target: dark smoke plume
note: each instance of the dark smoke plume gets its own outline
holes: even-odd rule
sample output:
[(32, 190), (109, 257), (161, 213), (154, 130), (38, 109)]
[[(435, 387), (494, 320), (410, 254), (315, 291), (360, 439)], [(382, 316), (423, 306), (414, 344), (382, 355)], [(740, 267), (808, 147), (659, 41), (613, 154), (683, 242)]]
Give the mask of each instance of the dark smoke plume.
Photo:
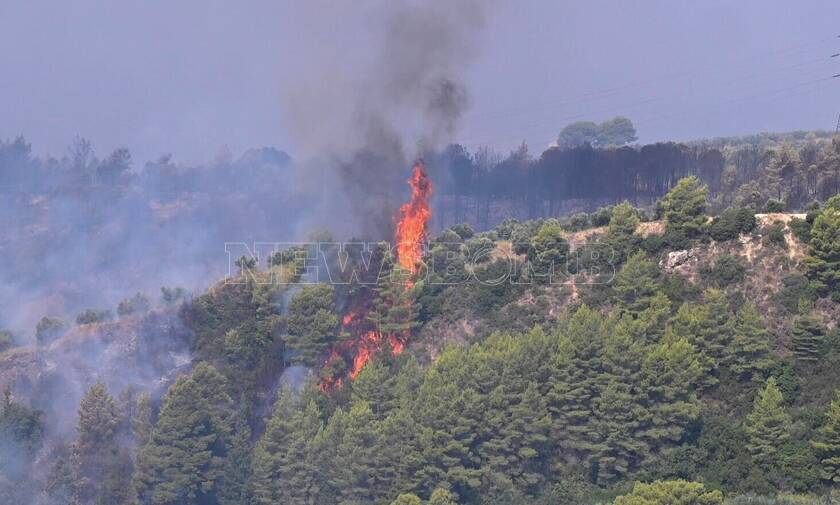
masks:
[[(390, 4), (374, 13), (350, 13), (331, 8), (313, 9), (314, 26), (341, 27), (332, 17), (355, 15), (364, 20), (377, 50), (371, 55), (363, 55), (360, 63), (348, 65), (342, 58), (346, 53), (339, 47), (316, 47), (314, 68), (305, 69), (299, 92), (294, 94), (289, 110), (294, 123), (296, 137), (314, 151), (327, 154), (332, 176), (324, 192), (343, 195), (342, 199), (331, 199), (323, 211), (326, 216), (347, 215), (344, 205), (351, 211), (353, 221), (342, 231), (351, 230), (367, 238), (391, 238), (394, 213), (405, 192), (405, 181), (412, 158), (423, 154), (423, 150), (437, 147), (454, 140), (461, 119), (468, 106), (468, 94), (464, 84), (464, 73), (477, 52), (478, 38), (485, 23), (485, 3), (467, 2), (403, 2)], [(324, 68), (335, 70), (325, 82)]]

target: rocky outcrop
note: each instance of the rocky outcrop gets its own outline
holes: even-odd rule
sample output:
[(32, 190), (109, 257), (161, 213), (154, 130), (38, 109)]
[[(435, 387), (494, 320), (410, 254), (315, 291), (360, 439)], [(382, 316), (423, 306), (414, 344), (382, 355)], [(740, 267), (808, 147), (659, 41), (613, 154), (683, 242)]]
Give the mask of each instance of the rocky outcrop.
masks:
[(672, 270), (686, 263), (694, 258), (693, 250), (680, 250), (678, 251), (673, 251), (668, 253), (667, 256), (660, 261), (660, 267), (668, 270)]

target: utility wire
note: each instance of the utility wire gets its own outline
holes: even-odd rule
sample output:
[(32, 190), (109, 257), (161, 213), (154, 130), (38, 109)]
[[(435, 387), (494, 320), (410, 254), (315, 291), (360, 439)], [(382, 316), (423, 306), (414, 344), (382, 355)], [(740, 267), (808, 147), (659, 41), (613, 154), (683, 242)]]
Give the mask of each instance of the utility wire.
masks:
[[(631, 104), (558, 118), (554, 117), (549, 120), (516, 127), (516, 135), (519, 140), (531, 132), (541, 132), (550, 127), (553, 132), (551, 136), (556, 134), (555, 130), (569, 121), (587, 117), (597, 117), (602, 114), (628, 110), (664, 99), (659, 97), (644, 100)], [(706, 111), (731, 104), (777, 96), (781, 93), (840, 77), (840, 73), (833, 76), (814, 79), (777, 89), (749, 94), (715, 104), (705, 108)], [(815, 63), (826, 63), (825, 57), (820, 57), (779, 67), (769, 69), (770, 74), (809, 66)], [(752, 80), (764, 78), (768, 71), (759, 71), (742, 77), (725, 81), (717, 84), (723, 87), (733, 84), (741, 85)], [(641, 86), (637, 83), (617, 87), (597, 92), (588, 93), (583, 97), (603, 98), (616, 91)], [(658, 122), (662, 120), (685, 115), (685, 111), (658, 115), (638, 122), (649, 124), (651, 120)], [(473, 138), (465, 139), (461, 142), (467, 144), (474, 144), (481, 143), (480, 138), (484, 136), (480, 132), (473, 132)], [(783, 98), (811, 93), (812, 89), (783, 96)], [(818, 66), (805, 73), (810, 74), (822, 73), (824, 70)], [(655, 78), (646, 81), (642, 81), (641, 85), (658, 82), (664, 78)], [(829, 39), (820, 39), (819, 41), (803, 44), (795, 47), (803, 47), (816, 44)], [(690, 75), (690, 73), (680, 73), (667, 76), (664, 79)], [(497, 139), (492, 143), (501, 142), (513, 142), (517, 139)], [(770, 54), (780, 54), (786, 51), (781, 50)], [(840, 53), (836, 53), (829, 58), (836, 58)], [(557, 104), (570, 103), (572, 99)], [(501, 114), (502, 118), (508, 114)], [(485, 138), (484, 142), (491, 140)]]

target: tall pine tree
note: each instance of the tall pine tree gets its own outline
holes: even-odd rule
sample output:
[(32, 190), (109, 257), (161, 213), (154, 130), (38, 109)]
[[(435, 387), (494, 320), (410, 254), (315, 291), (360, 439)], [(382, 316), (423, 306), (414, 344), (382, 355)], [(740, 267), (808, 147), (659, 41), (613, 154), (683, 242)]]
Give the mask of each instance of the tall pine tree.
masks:
[(824, 336), (824, 332), (821, 320), (816, 316), (812, 314), (804, 314), (795, 318), (792, 331), (791, 344), (797, 359), (801, 361), (812, 362), (818, 361), (820, 357), (820, 348)]
[(840, 388), (837, 392), (826, 413), (824, 425), (820, 428), (817, 438), (811, 443), (818, 454), (823, 479), (835, 485), (840, 485)]
[(191, 375), (182, 377), (170, 388), (164, 400), (159, 419), (150, 441), (138, 456), (138, 470), (135, 477), (139, 503), (158, 505), (199, 505), (218, 502), (225, 474), (225, 459), (229, 449), (232, 402), (226, 391), (227, 387), (224, 377), (211, 366), (203, 363), (197, 366)]
[(276, 404), (265, 431), (254, 451), (252, 485), (255, 504), (266, 505), (280, 503), (291, 505), (315, 503), (318, 490), (318, 480), (316, 462), (312, 450), (312, 444), (321, 427), (320, 414), (315, 403), (310, 401), (302, 408), (296, 404), (291, 391), (283, 390)]
[(731, 345), (726, 349), (725, 360), (729, 365), (733, 373), (743, 378), (749, 378), (755, 373), (764, 370), (770, 366), (770, 361), (768, 357), (769, 349), (769, 341), (764, 322), (755, 305), (751, 303), (746, 303), (739, 310), (736, 317)]
[(74, 501), (81, 505), (103, 503), (116, 504), (127, 503), (130, 498), (131, 463), (126, 452), (121, 449), (116, 440), (120, 419), (116, 402), (103, 382), (97, 382), (90, 388), (81, 401), (79, 409), (78, 436), (71, 449), (71, 457), (74, 479), (72, 488)]
[(746, 419), (746, 431), (748, 438), (747, 448), (755, 463), (766, 470), (772, 469), (777, 466), (780, 448), (789, 439), (791, 420), (783, 407), (784, 398), (773, 376), (767, 380), (765, 388), (760, 391), (755, 400), (753, 409)]

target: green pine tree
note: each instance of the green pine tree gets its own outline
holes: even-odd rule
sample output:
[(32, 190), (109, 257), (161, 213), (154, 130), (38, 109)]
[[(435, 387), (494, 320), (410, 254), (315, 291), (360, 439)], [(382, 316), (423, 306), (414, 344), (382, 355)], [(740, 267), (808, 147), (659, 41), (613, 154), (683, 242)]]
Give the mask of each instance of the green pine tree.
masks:
[(151, 397), (146, 391), (139, 395), (135, 415), (132, 419), (132, 431), (136, 446), (140, 448), (144, 447), (151, 438), (153, 427)]
[(705, 213), (708, 188), (695, 176), (680, 179), (677, 184), (664, 198), (662, 203), (668, 230), (683, 234), (688, 237), (699, 235), (706, 220)]
[(779, 460), (779, 451), (790, 436), (791, 419), (784, 409), (783, 405), (784, 399), (773, 376), (767, 380), (765, 388), (759, 392), (755, 400), (753, 409), (746, 419), (746, 432), (748, 436), (747, 448), (755, 463), (761, 467), (768, 470), (777, 467)]
[(378, 477), (382, 482), (383, 487), (391, 491), (391, 494), (416, 492), (419, 488), (421, 483), (418, 474), (425, 462), (420, 441), (419, 431), (421, 427), (417, 423), (408, 408), (400, 408), (392, 412), (381, 424), (375, 452), (380, 460)]
[(560, 449), (561, 459), (569, 461), (582, 460), (589, 464), (590, 479), (596, 481), (599, 473), (597, 455), (609, 451), (609, 446), (605, 443), (603, 434), (593, 427), (593, 421), (596, 417), (595, 402), (604, 386), (607, 376), (602, 373), (604, 369), (605, 347), (604, 335), (609, 331), (603, 327), (606, 323), (602, 314), (584, 305), (560, 328), (561, 337), (557, 354), (552, 365), (553, 384), (547, 394), (548, 408), (552, 415), (551, 439), (556, 440)]
[(381, 333), (388, 335), (405, 335), (419, 325), (418, 318), (420, 305), (416, 300), (418, 292), (422, 289), (421, 285), (410, 286), (405, 282), (409, 277), (408, 273), (398, 265), (394, 265), (389, 275), (383, 277), (379, 283), (373, 309), (368, 316), (370, 320)]
[(642, 372), (641, 390), (646, 398), (642, 401), (647, 415), (643, 417), (640, 429), (637, 436), (645, 441), (652, 452), (658, 452), (681, 441), (686, 431), (700, 416), (701, 405), (696, 391), (708, 369), (703, 356), (685, 338), (671, 342), (663, 342), (650, 350), (644, 360)]
[[(715, 289), (709, 289), (704, 294), (704, 300), (701, 304), (687, 303), (683, 304), (669, 323), (665, 336), (665, 340), (672, 341), (686, 339), (700, 351), (708, 360), (707, 364), (712, 371), (720, 367), (729, 365), (729, 361), (732, 357), (732, 341), (734, 330), (733, 314), (726, 296), (722, 291)], [(716, 375), (708, 374), (704, 381), (706, 387), (711, 386), (717, 383)]]
[(127, 503), (130, 498), (131, 465), (127, 455), (120, 447), (116, 439), (120, 418), (116, 400), (111, 396), (104, 382), (96, 382), (87, 392), (80, 403), (77, 430), (78, 436), (71, 449), (71, 461), (74, 479), (72, 488), (74, 501), (79, 504), (112, 503), (116, 504)]
[[(31, 408), (15, 399), (7, 385), (0, 401), (0, 452), (0, 494), (10, 503), (35, 503), (37, 493), (42, 483), (30, 478), (33, 462), (44, 441), (44, 413)], [(59, 487), (67, 489), (72, 478), (60, 479)], [(53, 470), (61, 471), (61, 466), (53, 457)], [(46, 487), (49, 489), (49, 480)]]
[(265, 432), (254, 450), (252, 486), (256, 504), (270, 504), (281, 503), (290, 505), (315, 503), (318, 487), (316, 467), (312, 452), (312, 444), (321, 427), (320, 414), (316, 404), (311, 400), (302, 408), (295, 402), (292, 391), (283, 390), (275, 406)]
[(230, 439), (229, 447), (226, 455), (222, 488), (219, 493), (219, 505), (242, 505), (250, 502), (251, 452), (251, 430), (244, 410), (240, 409), (233, 424), (233, 429)]
[(729, 365), (733, 373), (743, 378), (748, 378), (757, 372), (763, 371), (770, 366), (769, 353), (769, 340), (763, 319), (754, 304), (748, 303), (743, 305), (737, 314), (731, 344), (726, 349), (725, 360)]
[(544, 398), (540, 395), (536, 384), (530, 383), (523, 391), (516, 387), (510, 388), (503, 384), (493, 390), (488, 399), (491, 406), (487, 413), (487, 428), (490, 432), (477, 451), (482, 457), (481, 467), (484, 481), (482, 492), (499, 495), (514, 488), (528, 494), (536, 494), (544, 481), (544, 474), (551, 421)]
[(611, 216), (608, 228), (608, 232), (604, 240), (606, 244), (611, 248), (614, 255), (614, 259), (619, 262), (623, 262), (628, 256), (629, 252), (633, 249), (638, 240), (635, 232), (640, 222), (638, 211), (627, 201), (625, 201), (612, 208)]
[(388, 416), (397, 405), (397, 401), (395, 387), (396, 377), (383, 360), (377, 357), (367, 364), (352, 384), (352, 403), (367, 402), (377, 419), (381, 420)]
[(814, 362), (819, 360), (821, 355), (820, 349), (824, 335), (824, 331), (822, 321), (816, 316), (812, 314), (803, 314), (795, 318), (793, 326), (791, 342), (794, 353), (799, 361)]
[(811, 230), (809, 254), (805, 259), (805, 263), (809, 270), (808, 274), (822, 294), (829, 294), (835, 299), (840, 297), (840, 196), (836, 195), (826, 202), (823, 210), (814, 221)]
[(135, 476), (139, 503), (157, 505), (198, 505), (217, 501), (222, 488), (225, 470), (225, 458), (229, 448), (232, 401), (226, 392), (227, 386), (224, 377), (211, 366), (203, 363), (197, 366), (191, 375), (181, 377), (170, 389), (165, 397), (158, 421), (150, 441), (138, 456), (138, 470)]
[(428, 505), (459, 505), (453, 494), (448, 490), (442, 488), (438, 488), (433, 491), (428, 502)]
[(337, 340), (339, 319), (336, 313), (335, 302), (335, 289), (331, 286), (324, 283), (304, 287), (302, 291), (295, 296), (290, 303), (285, 317), (287, 325), (287, 335), (283, 338), (289, 350), (293, 351), (292, 362), (310, 366), (314, 366), (322, 356), (325, 350)]
[(396, 499), (391, 502), (391, 505), (423, 505), (423, 501), (415, 495), (410, 493), (406, 493), (404, 494), (400, 494)]
[(652, 261), (648, 259), (644, 252), (640, 251), (629, 257), (622, 270), (615, 276), (612, 288), (617, 298), (617, 303), (621, 311), (630, 315), (635, 318), (642, 312), (649, 308), (658, 295), (661, 295), (661, 289), (658, 281), (660, 274), (658, 266)]
[(570, 248), (561, 225), (557, 220), (551, 219), (545, 221), (531, 241), (527, 256), (537, 281), (543, 283), (558, 282), (562, 279), (567, 271), (567, 261)]
[(830, 404), (825, 417), (825, 421), (823, 425), (819, 430), (819, 434), (812, 444), (818, 455), (823, 479), (835, 485), (840, 485), (840, 389), (838, 389), (833, 400)]
[(369, 406), (364, 402), (358, 402), (352, 406), (346, 417), (346, 423), (341, 441), (336, 449), (335, 466), (338, 470), (334, 477), (334, 484), (338, 490), (338, 504), (343, 505), (362, 503), (375, 503), (388, 496), (387, 480), (381, 471), (380, 456), (376, 451), (379, 433), (378, 424)]
[(673, 481), (656, 481), (649, 484), (637, 482), (631, 493), (617, 498), (612, 505), (721, 505), (723, 501), (723, 495), (719, 490), (707, 491), (702, 483), (675, 480)]
[(603, 358), (604, 368), (598, 372), (598, 383), (602, 384), (599, 395), (593, 399), (593, 410), (594, 416), (590, 423), (591, 429), (599, 435), (601, 443), (593, 458), (597, 471), (592, 473), (592, 477), (599, 483), (607, 483), (616, 480), (640, 465), (642, 460), (650, 451), (647, 442), (637, 435), (647, 414), (643, 389), (634, 386), (642, 381), (641, 369), (644, 358), (644, 344), (636, 340), (624, 325), (615, 325), (611, 323), (603, 330), (605, 345)]
[(422, 465), (417, 474), (421, 493), (428, 493), (443, 482), (463, 490), (477, 489), (481, 485), (480, 472), (476, 464), (479, 457), (476, 450), (476, 442), (485, 425), (486, 406), (482, 401), (481, 394), (474, 389), (457, 383), (454, 379), (455, 368), (461, 361), (464, 350), (451, 348), (442, 354), (419, 390), (413, 418), (419, 423), (419, 446), (422, 452)]

